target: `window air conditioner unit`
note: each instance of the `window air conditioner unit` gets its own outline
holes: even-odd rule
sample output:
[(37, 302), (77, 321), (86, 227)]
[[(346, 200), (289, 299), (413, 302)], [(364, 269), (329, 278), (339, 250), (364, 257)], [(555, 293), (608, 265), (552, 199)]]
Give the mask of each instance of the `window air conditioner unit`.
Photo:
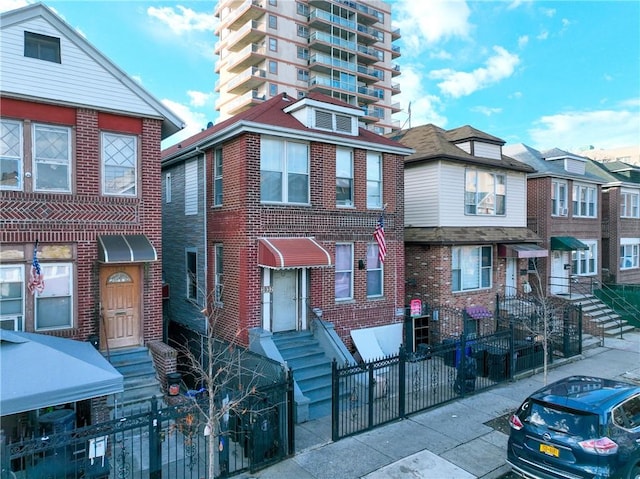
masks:
[(13, 316), (4, 316), (0, 317), (0, 329), (14, 331), (19, 331), (21, 327), (22, 315), (15, 315)]

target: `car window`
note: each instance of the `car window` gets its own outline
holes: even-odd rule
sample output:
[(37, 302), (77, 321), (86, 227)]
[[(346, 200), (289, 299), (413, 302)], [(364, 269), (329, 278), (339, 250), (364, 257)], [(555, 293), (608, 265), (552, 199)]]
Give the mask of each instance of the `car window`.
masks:
[(613, 410), (613, 422), (618, 426), (627, 429), (634, 429), (640, 427), (640, 396), (635, 396), (624, 402)]
[(593, 414), (563, 408), (556, 405), (532, 401), (524, 405), (519, 415), (522, 421), (536, 426), (557, 432), (563, 433), (578, 438), (594, 438), (599, 437), (599, 425), (598, 416)]

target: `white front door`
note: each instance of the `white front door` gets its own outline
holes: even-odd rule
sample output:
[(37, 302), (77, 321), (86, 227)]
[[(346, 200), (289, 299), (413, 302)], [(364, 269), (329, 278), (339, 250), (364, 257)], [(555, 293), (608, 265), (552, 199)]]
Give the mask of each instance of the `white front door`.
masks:
[(292, 269), (290, 270), (278, 270), (273, 272), (272, 277), (272, 312), (271, 310), (272, 324), (271, 331), (276, 332), (289, 331), (298, 329), (298, 317), (299, 305), (298, 282), (298, 269)]
[(570, 261), (569, 252), (553, 250), (552, 252), (550, 286), (549, 290), (551, 294), (568, 294), (569, 290), (569, 282), (570, 268), (565, 269), (565, 265), (570, 265)]
[(505, 290), (505, 296), (512, 296), (516, 295), (517, 291), (517, 274), (518, 258), (506, 258), (506, 267)]

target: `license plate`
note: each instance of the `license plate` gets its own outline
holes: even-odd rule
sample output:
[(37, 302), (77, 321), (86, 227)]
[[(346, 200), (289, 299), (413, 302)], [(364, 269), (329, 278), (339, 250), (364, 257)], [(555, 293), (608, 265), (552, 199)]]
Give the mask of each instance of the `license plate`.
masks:
[(540, 452), (541, 452), (548, 455), (556, 457), (559, 457), (559, 449), (549, 445), (544, 444), (540, 444)]

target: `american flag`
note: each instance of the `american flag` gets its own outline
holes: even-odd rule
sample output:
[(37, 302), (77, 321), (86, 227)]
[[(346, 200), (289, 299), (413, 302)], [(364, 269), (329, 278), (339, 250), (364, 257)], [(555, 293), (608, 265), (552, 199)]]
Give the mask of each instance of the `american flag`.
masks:
[(41, 269), (40, 265), (37, 259), (37, 253), (38, 243), (37, 241), (34, 247), (33, 258), (31, 269), (30, 278), (28, 283), (28, 287), (29, 291), (33, 294), (40, 293), (44, 290), (45, 284), (43, 275)]
[(386, 247), (384, 227), (384, 219), (382, 214), (377, 221), (375, 230), (373, 236), (377, 243), (378, 247), (378, 256), (381, 263), (383, 263), (386, 255)]

